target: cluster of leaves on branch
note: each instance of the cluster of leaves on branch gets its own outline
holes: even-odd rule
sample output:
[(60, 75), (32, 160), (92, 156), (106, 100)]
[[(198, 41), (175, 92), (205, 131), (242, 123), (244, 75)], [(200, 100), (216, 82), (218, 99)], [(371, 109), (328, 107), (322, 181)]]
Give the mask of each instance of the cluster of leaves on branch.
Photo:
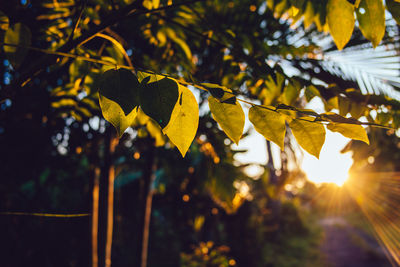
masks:
[[(356, 15), (361, 32), (376, 48), (385, 34), (385, 7), (382, 0), (362, 0), (355, 1), (337, 0), (311, 1), (301, 0), (263, 1), (236, 3), (231, 1), (212, 10), (212, 4), (202, 1), (174, 6), (172, 2), (153, 1), (144, 1), (133, 9), (143, 12), (138, 25), (141, 31), (132, 35), (158, 50), (153, 59), (148, 54), (135, 61), (135, 57), (139, 57), (141, 46), (137, 47), (132, 60), (128, 54), (124, 38), (110, 28), (106, 28), (86, 38), (76, 47), (65, 52), (61, 48), (70, 41), (83, 36), (91, 28), (101, 24), (100, 15), (108, 11), (103, 5), (73, 5), (68, 1), (39, 18), (53, 22), (46, 30), (46, 40), (52, 43), (48, 49), (31, 48), (30, 33), (28, 26), (18, 22), (9, 26), (7, 16), (1, 14), (1, 29), (6, 31), (4, 35), (4, 50), (13, 68), (18, 69), (29, 49), (57, 57), (60, 66), (69, 64), (70, 82), (53, 90), (52, 95), (58, 100), (53, 103), (54, 108), (74, 107), (69, 114), (77, 119), (90, 116), (97, 111), (97, 90), (101, 110), (105, 119), (112, 123), (120, 136), (129, 126), (145, 124), (148, 131), (160, 146), (165, 143), (166, 137), (185, 155), (197, 132), (199, 113), (198, 104), (192, 92), (188, 89), (189, 85), (210, 93), (207, 101), (213, 117), (232, 141), (238, 143), (243, 133), (245, 116), (240, 102), (250, 106), (249, 118), (257, 131), (283, 149), (286, 132), (289, 128), (300, 145), (317, 158), (325, 139), (325, 124), (328, 129), (353, 139), (369, 142), (363, 124), (380, 124), (397, 128), (399, 124), (399, 102), (380, 96), (366, 96), (351, 88), (339, 88), (335, 83), (315, 84), (313, 80), (298, 76), (289, 76), (279, 64), (269, 64), (265, 54), (276, 54), (279, 58), (296, 57), (292, 62), (303, 61), (314, 57), (319, 45), (309, 44), (297, 46), (286, 43), (280, 45), (278, 31), (290, 35), (290, 25), (302, 21), (306, 30), (314, 23), (319, 31), (329, 31), (339, 50), (343, 49), (352, 36)], [(248, 23), (258, 28), (248, 34), (242, 28), (223, 23), (219, 25), (208, 24), (212, 16), (224, 18), (246, 6), (249, 13), (253, 15)], [(323, 100), (327, 111), (338, 110), (340, 114), (329, 112), (320, 114), (313, 111), (296, 107), (298, 99), (303, 95), (308, 103), (316, 96)], [(206, 57), (213, 50), (217, 51), (219, 63), (210, 62), (213, 68), (222, 63), (221, 71), (227, 71), (218, 78), (197, 66), (213, 60)], [(386, 1), (386, 8), (398, 22), (400, 5), (397, 0)], [(67, 27), (68, 23), (60, 18), (71, 16), (72, 11), (79, 15), (72, 30)], [(373, 109), (379, 110), (383, 105), (392, 113), (380, 112), (375, 119), (369, 111)], [(141, 61), (156, 63), (163, 67), (150, 69), (143, 65)], [(91, 45), (91, 39), (103, 39), (102, 46)], [(238, 95), (255, 99), (262, 103), (240, 99)], [(366, 116), (370, 123), (362, 123), (356, 119)], [(264, 40), (271, 35), (277, 35), (270, 44)], [(125, 4), (119, 2), (120, 8), (114, 12), (123, 12)], [(163, 7), (172, 7), (173, 12), (162, 11)], [(267, 26), (262, 26), (265, 17)], [(159, 58), (161, 62), (151, 62)]]
[[(356, 19), (357, 19), (361, 32), (367, 39), (371, 41), (375, 48), (380, 43), (385, 33), (385, 6), (382, 0), (325, 0), (321, 1), (305, 0), (285, 0), (279, 1), (274, 5), (274, 1), (269, 1), (270, 7), (279, 14), (291, 8), (289, 14), (295, 22), (304, 16), (304, 25), (307, 29), (313, 22), (317, 25), (319, 31), (330, 32), (339, 50), (343, 49), (350, 39), (354, 30)], [(386, 2), (386, 8), (396, 20), (398, 20), (400, 8), (398, 0), (390, 0)]]

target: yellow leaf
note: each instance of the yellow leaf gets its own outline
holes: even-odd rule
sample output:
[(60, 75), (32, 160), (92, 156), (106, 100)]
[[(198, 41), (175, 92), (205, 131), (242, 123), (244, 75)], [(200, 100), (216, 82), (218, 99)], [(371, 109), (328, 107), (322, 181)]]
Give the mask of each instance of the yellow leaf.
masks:
[(330, 32), (333, 38), (336, 45), (339, 50), (343, 49), (350, 39), (353, 31), (355, 22), (354, 13), (354, 6), (346, 0), (329, 0), (327, 7), (327, 20)]
[(177, 146), (183, 157), (184, 157), (192, 142), (196, 134), (198, 126), (199, 118), (199, 111), (197, 102), (192, 92), (187, 88), (179, 84), (179, 87), (181, 94), (179, 102), (176, 106), (180, 105), (179, 113), (177, 114), (175, 119), (162, 130), (169, 138), (173, 144)]
[(137, 114), (137, 108), (134, 108), (130, 113), (126, 115), (120, 106), (115, 102), (99, 94), (99, 101), (102, 112), (104, 118), (113, 125), (116, 129), (119, 137), (121, 137), (124, 132), (133, 122)]
[(325, 136), (326, 132), (324, 127), (321, 123), (311, 122), (297, 119), (293, 119), (289, 124), (290, 129), (291, 128), (292, 132), (300, 146), (309, 153), (315, 157), (319, 158), (320, 151), (325, 141)]
[(384, 36), (385, 32), (385, 8), (382, 0), (362, 0), (356, 13), (360, 29), (365, 38), (371, 41), (374, 48), (378, 45)]
[(359, 140), (369, 144), (369, 139), (367, 135), (366, 130), (360, 125), (353, 124), (337, 123), (331, 123), (327, 125), (327, 127), (330, 131), (337, 132), (341, 133), (344, 136), (355, 140)]
[(283, 115), (282, 115), (277, 112), (266, 109), (261, 107), (253, 106), (249, 111), (249, 118), (250, 122), (255, 126), (256, 131), (263, 135), (266, 139), (273, 142), (279, 146), (283, 151), (284, 147), (284, 139), (286, 131), (285, 119)]
[(231, 140), (238, 144), (243, 132), (245, 117), (243, 110), (236, 99), (234, 104), (228, 103), (222, 103), (212, 96), (208, 97), (209, 106), (210, 110), (214, 118), (219, 124), (223, 130)]

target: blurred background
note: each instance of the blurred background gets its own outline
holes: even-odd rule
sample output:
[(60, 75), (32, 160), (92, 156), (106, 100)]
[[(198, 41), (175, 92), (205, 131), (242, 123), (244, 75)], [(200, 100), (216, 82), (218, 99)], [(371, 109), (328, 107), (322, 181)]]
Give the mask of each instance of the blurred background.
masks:
[[(17, 50), (23, 59), (10, 58), (7, 53), (0, 53), (0, 266), (180, 266), (184, 267), (257, 266), (279, 267), (300, 266), (396, 266), (400, 264), (400, 230), (399, 226), (400, 188), (400, 144), (398, 127), (400, 115), (398, 102), (399, 62), (398, 25), (386, 10), (386, 31), (382, 42), (375, 50), (356, 26), (351, 40), (343, 51), (338, 51), (329, 34), (324, 33), (326, 1), (302, 1), (300, 11), (295, 12), (293, 1), (194, 1), (184, 4), (180, 1), (78, 0), (47, 1), (11, 0), (0, 4), (1, 40), (9, 27), (21, 22), (27, 29), (23, 36), (31, 37)], [(370, 145), (329, 132), (319, 159), (304, 152), (288, 130), (284, 150), (263, 138), (249, 123), (245, 103), (246, 122), (245, 131), (238, 146), (230, 140), (211, 116), (207, 102), (208, 93), (189, 86), (198, 101), (200, 109), (199, 129), (184, 159), (152, 119), (142, 112), (121, 138), (117, 139), (115, 129), (101, 117), (97, 94), (101, 73), (114, 65), (126, 65), (136, 71), (145, 69), (194, 81), (217, 83), (230, 88), (247, 100), (266, 105), (281, 103), (322, 112), (331, 111), (388, 127), (367, 127)], [(105, 24), (102, 30), (73, 48), (64, 50), (64, 45)], [(157, 12), (126, 12), (133, 4), (150, 10), (169, 5), (175, 7)], [(51, 55), (53, 51), (63, 51), (70, 56)], [(92, 63), (82, 57), (95, 58)]]

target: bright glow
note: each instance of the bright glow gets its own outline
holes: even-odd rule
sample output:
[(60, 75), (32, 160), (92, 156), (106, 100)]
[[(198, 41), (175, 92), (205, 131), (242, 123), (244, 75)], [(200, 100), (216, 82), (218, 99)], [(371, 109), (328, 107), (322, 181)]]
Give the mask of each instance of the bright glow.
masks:
[(350, 153), (341, 154), (340, 151), (350, 140), (337, 133), (333, 133), (327, 130), (326, 140), (321, 152), (319, 160), (312, 156), (306, 152), (304, 152), (304, 158), (302, 163), (302, 167), (306, 174), (309, 180), (317, 184), (326, 183), (334, 183), (339, 186), (342, 186), (348, 178), (348, 172), (353, 162)]

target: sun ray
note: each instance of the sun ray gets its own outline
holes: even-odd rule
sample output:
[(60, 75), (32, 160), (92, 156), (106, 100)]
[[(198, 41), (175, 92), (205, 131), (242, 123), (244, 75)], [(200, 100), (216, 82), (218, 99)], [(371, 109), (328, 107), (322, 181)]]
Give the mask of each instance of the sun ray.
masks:
[[(400, 172), (371, 172), (363, 173), (353, 174), (348, 186), (346, 187), (371, 225), (375, 235), (378, 241), (382, 246), (392, 265), (395, 266), (400, 266), (400, 198), (399, 194), (400, 186)], [(358, 179), (355, 177), (361, 177)]]

